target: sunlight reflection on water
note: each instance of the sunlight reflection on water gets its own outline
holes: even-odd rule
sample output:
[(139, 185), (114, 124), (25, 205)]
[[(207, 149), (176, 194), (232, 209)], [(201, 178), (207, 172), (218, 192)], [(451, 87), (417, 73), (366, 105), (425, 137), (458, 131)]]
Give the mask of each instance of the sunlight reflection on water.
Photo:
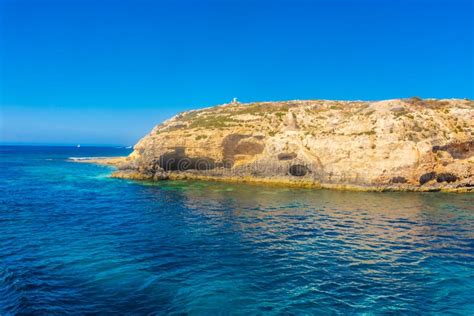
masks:
[[(92, 165), (71, 163), (64, 160), (72, 153), (42, 151), (38, 159), (33, 153), (28, 160), (21, 159), (23, 153), (2, 154), (0, 221), (0, 313), (148, 313), (171, 312), (197, 314), (222, 313), (252, 314), (259, 313), (448, 313), (469, 314), (473, 309), (471, 294), (474, 289), (474, 212), (473, 194), (418, 193), (369, 193), (298, 189), (205, 182), (185, 182), (139, 183), (102, 177), (111, 169)], [(45, 161), (48, 156), (54, 157), (54, 161)]]

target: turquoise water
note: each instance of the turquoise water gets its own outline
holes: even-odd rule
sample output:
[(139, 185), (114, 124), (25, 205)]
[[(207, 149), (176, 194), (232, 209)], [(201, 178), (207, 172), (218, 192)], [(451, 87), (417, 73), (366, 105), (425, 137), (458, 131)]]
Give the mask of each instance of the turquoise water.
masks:
[(129, 150), (112, 148), (0, 147), (0, 314), (128, 313), (141, 314), (181, 313), (194, 314), (278, 314), (355, 313), (474, 314), (474, 198), (473, 194), (413, 193), (366, 193), (295, 189), (202, 182), (181, 182), (139, 183), (108, 178), (111, 169), (107, 167), (69, 162), (68, 157), (125, 155)]

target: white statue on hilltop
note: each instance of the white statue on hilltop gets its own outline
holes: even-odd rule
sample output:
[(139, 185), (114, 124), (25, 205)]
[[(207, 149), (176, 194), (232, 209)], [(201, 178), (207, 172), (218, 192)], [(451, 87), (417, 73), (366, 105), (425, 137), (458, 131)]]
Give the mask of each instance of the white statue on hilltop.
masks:
[(234, 97), (231, 103), (234, 104), (235, 104), (239, 103), (237, 98), (235, 97)]

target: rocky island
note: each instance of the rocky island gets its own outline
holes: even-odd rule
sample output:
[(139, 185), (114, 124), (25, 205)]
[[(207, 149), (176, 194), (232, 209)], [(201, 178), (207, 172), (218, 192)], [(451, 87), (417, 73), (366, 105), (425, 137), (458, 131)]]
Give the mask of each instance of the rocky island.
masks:
[(233, 103), (181, 113), (158, 125), (135, 145), (133, 153), (124, 159), (101, 161), (117, 166), (114, 177), (147, 180), (184, 179), (201, 179), (264, 183), (313, 187), (362, 190), (455, 191), (468, 192), (474, 189), (474, 102), (466, 99), (429, 99), (412, 98), (371, 102), (367, 101), (339, 101), (315, 100), (275, 102)]

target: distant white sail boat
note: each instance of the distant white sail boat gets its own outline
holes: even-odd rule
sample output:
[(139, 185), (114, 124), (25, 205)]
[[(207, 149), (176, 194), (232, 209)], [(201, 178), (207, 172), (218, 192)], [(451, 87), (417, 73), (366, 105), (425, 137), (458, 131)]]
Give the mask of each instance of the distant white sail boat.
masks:
[(82, 146), (79, 144), (78, 143), (77, 148), (80, 148)]

